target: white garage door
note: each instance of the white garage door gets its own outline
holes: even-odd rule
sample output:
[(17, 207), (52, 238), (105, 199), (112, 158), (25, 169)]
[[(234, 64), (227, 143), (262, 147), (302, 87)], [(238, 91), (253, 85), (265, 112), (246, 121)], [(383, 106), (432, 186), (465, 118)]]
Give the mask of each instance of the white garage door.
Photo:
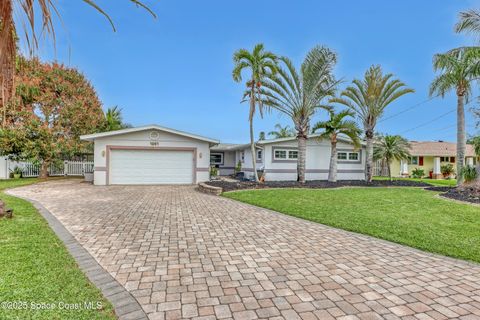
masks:
[(141, 150), (112, 150), (110, 156), (109, 183), (112, 184), (193, 184), (193, 152), (189, 151)]

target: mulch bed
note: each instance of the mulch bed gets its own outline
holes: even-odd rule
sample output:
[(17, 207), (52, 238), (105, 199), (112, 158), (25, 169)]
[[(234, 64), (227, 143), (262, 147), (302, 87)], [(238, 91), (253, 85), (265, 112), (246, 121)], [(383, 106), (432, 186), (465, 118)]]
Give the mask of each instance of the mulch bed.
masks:
[(393, 180), (395, 181), (381, 180), (375, 180), (370, 183), (364, 181), (354, 180), (344, 180), (333, 183), (326, 181), (307, 181), (304, 185), (293, 181), (271, 182), (258, 183), (249, 181), (225, 181), (222, 180), (218, 181), (205, 182), (210, 185), (222, 188), (224, 192), (247, 189), (285, 188), (319, 188), (317, 189), (326, 188), (351, 187), (385, 187), (392, 186), (399, 187), (397, 186), (406, 187), (428, 187), (432, 185), (421, 182)]
[(468, 187), (462, 186), (464, 187), (455, 188), (451, 188), (447, 191), (441, 194), (440, 195), (444, 197), (456, 200), (473, 203), (480, 204), (480, 189), (477, 187)]

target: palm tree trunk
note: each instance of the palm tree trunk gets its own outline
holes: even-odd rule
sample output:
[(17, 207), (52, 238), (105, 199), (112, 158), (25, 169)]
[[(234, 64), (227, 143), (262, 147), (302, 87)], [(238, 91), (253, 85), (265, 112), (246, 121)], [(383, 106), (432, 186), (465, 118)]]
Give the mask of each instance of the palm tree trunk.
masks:
[(303, 133), (298, 135), (298, 150), (297, 171), (297, 181), (303, 184), (305, 183), (305, 179), (306, 159), (306, 148), (307, 136)]
[(464, 181), (462, 173), (464, 165), (465, 160), (466, 140), (465, 125), (464, 102), (464, 95), (458, 95), (457, 98), (457, 157), (456, 161), (457, 165), (457, 185), (461, 185)]
[(331, 140), (331, 156), (330, 161), (329, 172), (328, 181), (331, 182), (336, 182), (337, 180), (337, 150), (336, 141)]
[(250, 101), (250, 115), (249, 119), (250, 133), (250, 144), (251, 152), (252, 166), (254, 174), (254, 178), (257, 183), (259, 180), (257, 171), (256, 166), (255, 144), (254, 138), (253, 117), (253, 111), (255, 107), (255, 101), (252, 93), (252, 95)]
[(367, 182), (371, 182), (373, 177), (373, 142), (374, 134), (372, 129), (367, 129), (365, 130), (366, 134), (366, 167), (365, 178)]
[(394, 180), (392, 179), (391, 168), (391, 161), (387, 160), (387, 167), (389, 179), (390, 181)]

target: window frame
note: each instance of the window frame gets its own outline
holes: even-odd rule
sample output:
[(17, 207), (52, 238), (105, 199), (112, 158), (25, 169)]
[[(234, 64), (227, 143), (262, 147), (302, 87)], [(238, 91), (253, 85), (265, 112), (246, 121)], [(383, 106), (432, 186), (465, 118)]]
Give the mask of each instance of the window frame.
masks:
[[(272, 150), (272, 162), (297, 162), (298, 160), (298, 149), (293, 147), (273, 147)], [(281, 152), (285, 152), (285, 158), (280, 158), (276, 156), (276, 153), (280, 151)], [(291, 154), (296, 154), (296, 156), (292, 158)]]
[[(210, 164), (213, 165), (223, 165), (224, 163), (224, 153), (222, 152), (210, 152)], [(212, 162), (212, 155), (220, 155), (221, 157), (221, 161), (219, 162)]]
[[(410, 156), (408, 159), (408, 165), (417, 165), (418, 167), (419, 163), (419, 156)], [(415, 164), (413, 160), (413, 159), (416, 159)]]
[[(362, 151), (360, 150), (356, 151), (352, 150), (340, 149), (338, 150), (337, 151), (337, 163), (361, 163), (362, 161)], [(355, 159), (351, 159), (351, 154), (356, 154), (357, 156), (357, 158)], [(339, 158), (340, 153), (341, 154), (345, 154), (345, 158)]]
[[(256, 149), (256, 161), (258, 162), (262, 162), (263, 160), (263, 151), (262, 149), (258, 149), (257, 151)], [(260, 157), (259, 155), (260, 152)]]

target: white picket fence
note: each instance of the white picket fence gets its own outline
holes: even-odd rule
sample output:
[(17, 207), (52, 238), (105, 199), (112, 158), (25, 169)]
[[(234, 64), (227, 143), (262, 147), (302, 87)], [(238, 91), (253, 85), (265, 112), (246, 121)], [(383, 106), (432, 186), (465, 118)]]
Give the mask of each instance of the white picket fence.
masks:
[[(82, 176), (86, 173), (93, 172), (94, 163), (91, 161), (64, 161), (60, 163), (52, 163), (49, 168), (49, 176)], [(26, 161), (12, 161), (6, 158), (2, 158), (0, 161), (0, 179), (8, 179), (11, 172), (17, 167), (22, 168), (22, 177), (35, 177), (39, 176), (40, 170), (40, 166), (41, 165)]]

